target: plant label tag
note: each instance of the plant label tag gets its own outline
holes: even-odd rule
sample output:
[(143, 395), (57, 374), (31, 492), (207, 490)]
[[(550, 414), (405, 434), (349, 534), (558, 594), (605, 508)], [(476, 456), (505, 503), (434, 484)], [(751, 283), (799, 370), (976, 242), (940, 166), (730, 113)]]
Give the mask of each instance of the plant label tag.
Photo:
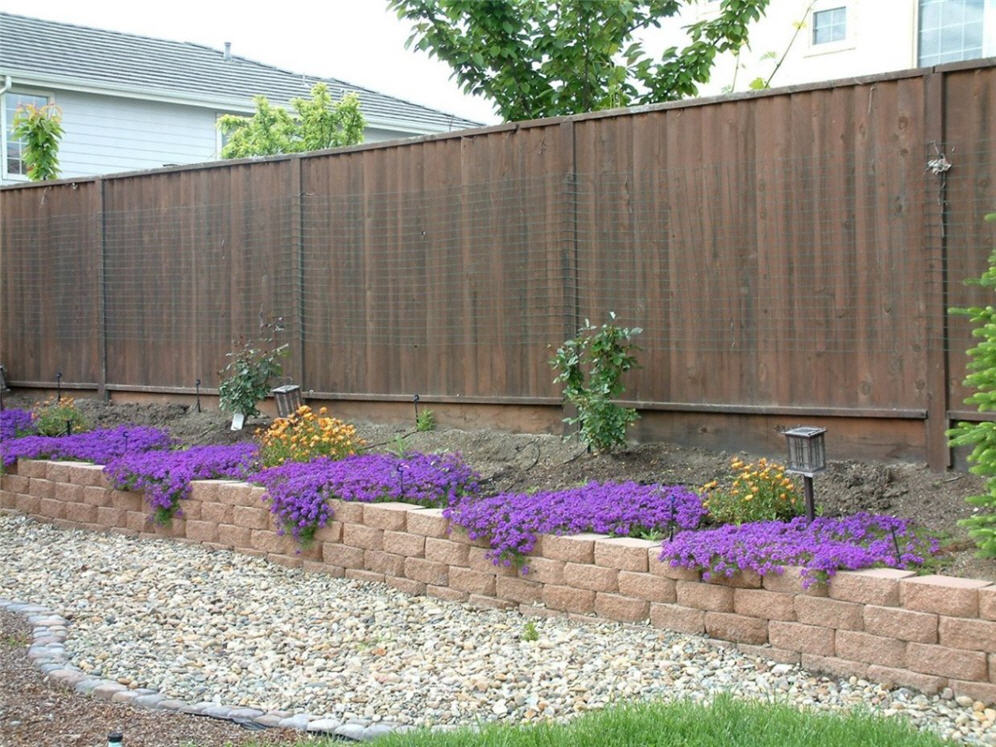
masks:
[(245, 417), (243, 413), (239, 413), (234, 414), (231, 426), (231, 430), (234, 431), (242, 430), (244, 425)]

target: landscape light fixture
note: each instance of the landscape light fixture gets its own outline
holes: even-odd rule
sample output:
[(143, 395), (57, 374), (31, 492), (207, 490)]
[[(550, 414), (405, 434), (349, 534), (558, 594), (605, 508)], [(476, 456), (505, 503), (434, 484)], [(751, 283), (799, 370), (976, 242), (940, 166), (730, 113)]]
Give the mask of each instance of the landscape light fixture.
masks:
[(295, 412), (302, 404), (301, 394), (299, 385), (291, 384), (287, 384), (270, 390), (275, 399), (278, 413), (278, 417), (284, 418), (289, 416)]
[(61, 402), (61, 382), (63, 374), (62, 371), (57, 371), (56, 375), (57, 391), (57, 402)]
[(196, 409), (198, 413), (201, 413), (202, 411), (200, 396), (201, 378), (197, 378), (195, 381), (195, 387)]
[(122, 747), (123, 743), (123, 735), (118, 732), (112, 732), (108, 734), (107, 743), (108, 747)]
[(788, 446), (788, 465), (786, 472), (803, 475), (806, 504), (807, 518), (811, 523), (815, 517), (813, 475), (826, 469), (826, 462), (824, 436), (826, 432), (825, 428), (809, 426), (800, 426), (784, 432)]

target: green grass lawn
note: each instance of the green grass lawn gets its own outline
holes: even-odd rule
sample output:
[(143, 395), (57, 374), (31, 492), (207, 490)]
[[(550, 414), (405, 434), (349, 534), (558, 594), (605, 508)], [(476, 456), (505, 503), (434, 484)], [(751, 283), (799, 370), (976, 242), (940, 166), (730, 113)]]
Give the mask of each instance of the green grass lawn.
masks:
[[(524, 726), (486, 725), (479, 731), (468, 729), (442, 733), (423, 730), (386, 736), (373, 743), (380, 747), (547, 747), (634, 747), (656, 745), (671, 747), (748, 745), (752, 747), (812, 747), (840, 745), (844, 747), (923, 747), (951, 744), (935, 736), (921, 733), (904, 721), (881, 718), (868, 713), (830, 714), (803, 713), (787, 705), (741, 701), (721, 695), (712, 705), (702, 706), (685, 702), (623, 706), (590, 713), (567, 724), (540, 724)], [(300, 745), (342, 744), (324, 740), (303, 740)]]

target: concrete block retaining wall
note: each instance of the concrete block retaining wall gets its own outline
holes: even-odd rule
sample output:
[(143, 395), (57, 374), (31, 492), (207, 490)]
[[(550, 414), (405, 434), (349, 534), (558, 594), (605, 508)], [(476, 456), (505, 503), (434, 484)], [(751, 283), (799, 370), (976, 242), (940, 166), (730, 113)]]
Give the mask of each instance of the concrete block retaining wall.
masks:
[(334, 520), (316, 533), (314, 545), (302, 551), (291, 538), (279, 535), (260, 488), (236, 481), (196, 481), (190, 499), (183, 503), (183, 515), (166, 528), (153, 525), (141, 494), (110, 489), (100, 466), (68, 462), (21, 460), (15, 470), (0, 479), (0, 509), (12, 510), (61, 526), (113, 531), (134, 535), (163, 536), (256, 555), (284, 565), (390, 585), (402, 591), (484, 606), (521, 609), (524, 613), (592, 616), (697, 634), (732, 642), (745, 652), (840, 676), (854, 676), (934, 693), (946, 687), (985, 703), (996, 703), (996, 585), (983, 581), (882, 569), (838, 573), (829, 583), (803, 589), (798, 568), (763, 578), (749, 571), (723, 581), (703, 582), (698, 572), (670, 567), (658, 561), (660, 542), (596, 535), (542, 536), (523, 576), (514, 569), (494, 566), (486, 557), (486, 543), (471, 540), (442, 516), (442, 511), (397, 503), (362, 504), (333, 501)]

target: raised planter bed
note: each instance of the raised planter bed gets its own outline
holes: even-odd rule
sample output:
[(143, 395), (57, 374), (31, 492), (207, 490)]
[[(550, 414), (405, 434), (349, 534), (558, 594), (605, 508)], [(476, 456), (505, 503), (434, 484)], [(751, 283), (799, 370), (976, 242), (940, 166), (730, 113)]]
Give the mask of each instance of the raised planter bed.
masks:
[(13, 471), (0, 477), (0, 507), (64, 526), (137, 535), (164, 536), (260, 556), (288, 566), (388, 584), (403, 591), (485, 606), (518, 607), (525, 613), (592, 616), (704, 635), (732, 642), (745, 652), (813, 670), (908, 686), (931, 694), (946, 687), (985, 703), (996, 703), (996, 585), (983, 581), (884, 569), (839, 572), (827, 583), (804, 588), (798, 567), (776, 576), (741, 573), (730, 579), (702, 581), (699, 572), (671, 567), (659, 561), (660, 542), (591, 534), (564, 536), (543, 535), (526, 561), (530, 573), (491, 564), (485, 542), (470, 540), (462, 529), (450, 526), (441, 509), (424, 509), (401, 503), (348, 503), (332, 500), (333, 521), (316, 532), (314, 544), (301, 551), (292, 538), (279, 534), (260, 487), (233, 481), (194, 481), (191, 498), (183, 502), (183, 515), (165, 528), (152, 524), (141, 493), (111, 489), (100, 466), (72, 462), (21, 460)]

